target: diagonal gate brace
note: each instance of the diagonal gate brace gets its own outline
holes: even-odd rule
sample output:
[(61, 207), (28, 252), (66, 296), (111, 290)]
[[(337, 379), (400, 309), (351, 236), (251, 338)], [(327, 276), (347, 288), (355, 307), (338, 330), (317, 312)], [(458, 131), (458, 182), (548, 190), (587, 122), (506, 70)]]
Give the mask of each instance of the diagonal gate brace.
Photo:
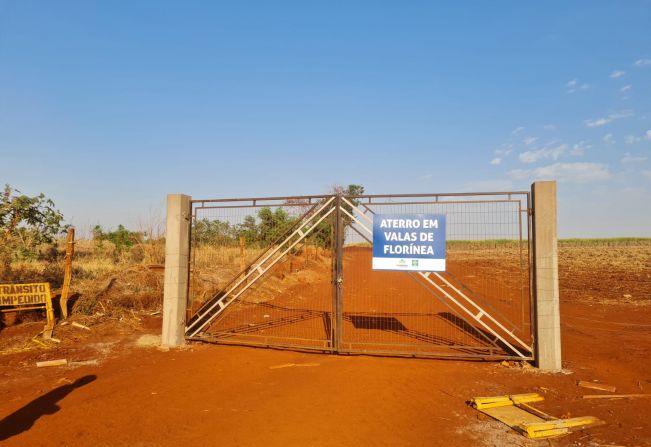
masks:
[[(293, 248), (312, 232), (320, 223), (334, 211), (336, 207), (332, 206), (333, 196), (320, 207), (305, 219), (291, 234), (248, 270), (234, 285), (224, 292), (218, 293), (214, 302), (197, 313), (185, 330), (186, 337), (194, 337), (211, 323), (233, 302), (261, 278)], [(238, 292), (237, 288), (244, 284)]]

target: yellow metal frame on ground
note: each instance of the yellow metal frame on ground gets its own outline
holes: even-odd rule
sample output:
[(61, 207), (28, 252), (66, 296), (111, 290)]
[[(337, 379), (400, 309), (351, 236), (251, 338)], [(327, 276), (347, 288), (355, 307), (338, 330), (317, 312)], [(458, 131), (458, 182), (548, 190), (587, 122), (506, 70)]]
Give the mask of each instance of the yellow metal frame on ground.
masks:
[(559, 419), (549, 415), (529, 405), (531, 403), (543, 401), (543, 397), (536, 393), (489, 397), (480, 397), (474, 398), (470, 402), (473, 407), (499, 421), (504, 423), (525, 436), (532, 439), (542, 439), (560, 436), (567, 434), (573, 429), (578, 429), (603, 424), (604, 422), (592, 416), (579, 417), (568, 419)]

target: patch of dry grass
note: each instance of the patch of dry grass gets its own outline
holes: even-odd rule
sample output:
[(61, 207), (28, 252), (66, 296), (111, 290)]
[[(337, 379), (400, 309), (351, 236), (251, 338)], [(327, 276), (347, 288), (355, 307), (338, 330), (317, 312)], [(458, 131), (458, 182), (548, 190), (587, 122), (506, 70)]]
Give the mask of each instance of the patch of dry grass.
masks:
[[(160, 240), (137, 245), (126, 251), (118, 251), (112, 243), (105, 241), (101, 244), (88, 240), (77, 240), (73, 265), (72, 293), (76, 300), (74, 311), (85, 315), (97, 314), (112, 315), (133, 310), (158, 310), (162, 307), (163, 285), (164, 241)], [(559, 273), (561, 285), (561, 295), (564, 300), (595, 300), (606, 303), (632, 303), (637, 304), (651, 302), (651, 239), (631, 238), (611, 239), (561, 240), (559, 244)], [(199, 246), (192, 250), (190, 300), (199, 303), (223, 288), (229, 280), (239, 273), (242, 262), (248, 267), (264, 250), (246, 246), (242, 260), (239, 247)], [(62, 285), (65, 244), (61, 241), (54, 256), (49, 259), (15, 262), (11, 266), (11, 278), (0, 278), (6, 282), (50, 282), (55, 294)], [(472, 259), (489, 267), (498, 259), (519, 259), (521, 246), (513, 241), (452, 241), (447, 245), (450, 259)], [(309, 273), (311, 263), (330, 262), (330, 251), (312, 246), (299, 246), (270, 272), (269, 293), (291, 280), (284, 277), (290, 272)], [(525, 259), (527, 246), (523, 247)]]

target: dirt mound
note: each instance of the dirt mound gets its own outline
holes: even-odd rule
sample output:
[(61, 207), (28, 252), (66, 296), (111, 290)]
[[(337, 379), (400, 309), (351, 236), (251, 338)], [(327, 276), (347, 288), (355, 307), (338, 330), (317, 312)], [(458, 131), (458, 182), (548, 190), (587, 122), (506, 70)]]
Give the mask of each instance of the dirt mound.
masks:
[(99, 280), (87, 281), (79, 285), (77, 291), (77, 298), (73, 306), (73, 313), (79, 313), (87, 315), (100, 314), (108, 316), (115, 316), (131, 311), (157, 311), (162, 308), (163, 290), (163, 274), (159, 269), (153, 270), (143, 266), (135, 266), (106, 276)]

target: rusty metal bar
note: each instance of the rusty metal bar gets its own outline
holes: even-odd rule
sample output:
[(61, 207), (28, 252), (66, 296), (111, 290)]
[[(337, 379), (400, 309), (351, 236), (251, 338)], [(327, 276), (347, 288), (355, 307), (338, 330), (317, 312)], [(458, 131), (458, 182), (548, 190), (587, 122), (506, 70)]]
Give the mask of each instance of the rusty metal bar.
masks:
[(339, 350), (341, 344), (342, 334), (342, 325), (343, 321), (342, 317), (343, 309), (343, 257), (344, 231), (341, 206), (342, 200), (341, 196), (337, 195), (335, 203), (336, 208), (335, 221), (335, 257), (334, 262), (335, 268), (335, 272), (333, 284), (335, 300), (333, 310), (335, 316), (334, 333), (334, 338), (333, 342), (335, 350)]
[[(300, 200), (323, 199), (328, 199), (334, 195), (307, 195), (305, 196), (281, 196), (263, 197), (241, 198), (213, 199), (196, 199), (191, 201), (191, 203), (216, 203), (239, 202), (245, 202), (249, 201), (253, 202), (262, 201)], [(256, 205), (254, 202), (252, 206)]]

